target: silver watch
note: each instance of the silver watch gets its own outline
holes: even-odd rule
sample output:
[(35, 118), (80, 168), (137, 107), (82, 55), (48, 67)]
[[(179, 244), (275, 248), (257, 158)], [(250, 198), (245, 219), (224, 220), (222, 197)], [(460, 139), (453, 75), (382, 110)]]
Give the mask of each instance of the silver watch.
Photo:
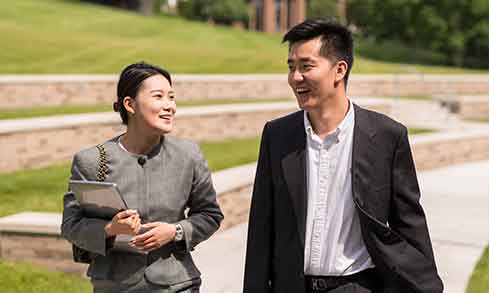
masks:
[(177, 242), (181, 241), (184, 239), (184, 235), (183, 226), (182, 228), (181, 224), (175, 224), (176, 232), (174, 241)]

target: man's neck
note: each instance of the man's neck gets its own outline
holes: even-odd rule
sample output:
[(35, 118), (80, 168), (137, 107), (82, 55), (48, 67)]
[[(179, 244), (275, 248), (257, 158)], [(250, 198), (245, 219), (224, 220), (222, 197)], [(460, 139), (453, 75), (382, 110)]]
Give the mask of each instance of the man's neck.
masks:
[(346, 115), (349, 109), (349, 101), (345, 94), (339, 97), (331, 99), (325, 99), (324, 102), (318, 110), (308, 111), (308, 117), (315, 134), (319, 136), (322, 140), (330, 133), (336, 129)]

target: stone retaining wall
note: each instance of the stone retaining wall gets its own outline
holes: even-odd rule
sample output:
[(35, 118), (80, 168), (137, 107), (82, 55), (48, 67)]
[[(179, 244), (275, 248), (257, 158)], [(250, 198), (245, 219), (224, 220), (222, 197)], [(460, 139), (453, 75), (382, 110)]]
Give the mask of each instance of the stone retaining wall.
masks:
[[(111, 103), (115, 100), (117, 75), (2, 75), (0, 79), (0, 99), (2, 103), (0, 109), (45, 106)], [(348, 94), (353, 97), (374, 96), (445, 95), (466, 95), (485, 94), (489, 93), (489, 75), (433, 75), (413, 74), (391, 75), (366, 75), (354, 74), (350, 77)], [(243, 98), (251, 98), (255, 99), (266, 98), (291, 97), (293, 95), (287, 83), (286, 74), (241, 75), (174, 75), (174, 84), (177, 94), (177, 99), (181, 100)]]
[(442, 105), (446, 106), (455, 114), (462, 119), (475, 120), (489, 120), (489, 92), (486, 92), (486, 95), (471, 96), (449, 97), (441, 97), (437, 99)]
[[(61, 125), (47, 129), (42, 129), (34, 131), (29, 131), (5, 133), (0, 133), (0, 139), (2, 143), (0, 155), (0, 172), (24, 169), (38, 168), (60, 163), (71, 161), (73, 155), (81, 149), (95, 145), (124, 132), (125, 128), (118, 122), (97, 124), (95, 120), (93, 124), (74, 126), (65, 126)], [(282, 110), (240, 113), (228, 113), (217, 115), (198, 115), (181, 116), (176, 119), (177, 126), (172, 135), (179, 137), (189, 138), (196, 141), (213, 141), (223, 139), (253, 137), (259, 135), (266, 121), (293, 111), (292, 109), (288, 110)], [(114, 120), (119, 121), (117, 115)]]
[(485, 129), (470, 131), (471, 130), (449, 133), (440, 133), (428, 134), (416, 136), (411, 139), (412, 150), (417, 170), (426, 170), (443, 167), (451, 165), (464, 163), (489, 159), (489, 129)]
[[(48, 268), (52, 270), (72, 273), (83, 276), (88, 266), (84, 264), (77, 264), (72, 261), (72, 254), (71, 245), (57, 233), (33, 233), (26, 231), (0, 231), (0, 259), (11, 261), (18, 261), (27, 262)], [(251, 186), (247, 185), (218, 195), (218, 202), (225, 216), (224, 220), (221, 224), (219, 232), (248, 220), (248, 210), (249, 212)]]
[(41, 234), (37, 234), (18, 232), (6, 232), (0, 232), (0, 259), (10, 261), (18, 261), (27, 262), (53, 270), (76, 274), (81, 276), (85, 274), (88, 265), (84, 264), (75, 264), (72, 259), (71, 245), (64, 239), (57, 235)]
[[(50, 269), (58, 270), (83, 275), (86, 270), (86, 265), (72, 263), (71, 245), (59, 236), (59, 223), (54, 228), (45, 227), (29, 231), (28, 226), (14, 231), (0, 227), (0, 258), (7, 260), (20, 261), (26, 261), (36, 264), (45, 266)], [(489, 159), (489, 129), (482, 129), (475, 131), (419, 135), (411, 138), (411, 143), (416, 166), (418, 171), (431, 169), (461, 163)], [(252, 177), (248, 174), (243, 174), (242, 178), (248, 178), (232, 188), (225, 174), (219, 178), (215, 178), (218, 200), (225, 215), (225, 219), (220, 230), (223, 230), (243, 222), (247, 221), (249, 212)], [(253, 167), (235, 171), (248, 173), (253, 172)]]
[[(123, 132), (125, 128), (120, 123), (120, 119), (116, 113), (97, 113), (99, 114), (73, 115), (61, 117), (5, 121), (0, 121), (0, 139), (1, 143), (0, 160), (0, 172), (43, 167), (51, 165), (70, 161), (75, 152), (81, 149), (95, 145)], [(197, 141), (212, 141), (226, 139), (252, 137), (259, 136), (266, 121), (295, 111), (297, 107), (295, 103), (283, 103), (257, 104), (216, 106), (180, 109), (177, 113), (175, 130), (172, 135), (191, 139)], [(389, 114), (390, 105), (387, 101), (382, 103), (364, 104), (369, 108)]]

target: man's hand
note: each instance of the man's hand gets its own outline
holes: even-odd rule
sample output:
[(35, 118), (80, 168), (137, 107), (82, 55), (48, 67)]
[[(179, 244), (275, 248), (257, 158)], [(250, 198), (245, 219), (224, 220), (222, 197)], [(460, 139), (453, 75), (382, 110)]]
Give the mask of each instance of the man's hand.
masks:
[(139, 215), (136, 210), (125, 210), (116, 214), (109, 223), (105, 226), (105, 230), (107, 237), (111, 237), (118, 234), (137, 235), (138, 232), (141, 226), (141, 221)]
[(174, 240), (176, 231), (175, 225), (162, 222), (152, 222), (140, 226), (145, 229), (149, 229), (148, 231), (140, 235), (135, 236), (131, 239), (130, 244), (139, 249), (148, 252), (157, 249), (170, 242)]

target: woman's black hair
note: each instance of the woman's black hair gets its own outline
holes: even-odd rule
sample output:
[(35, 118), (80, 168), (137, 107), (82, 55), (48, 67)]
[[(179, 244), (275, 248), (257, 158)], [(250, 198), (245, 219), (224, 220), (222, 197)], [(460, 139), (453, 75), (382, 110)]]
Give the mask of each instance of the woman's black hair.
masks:
[(123, 124), (128, 125), (128, 114), (123, 104), (123, 99), (127, 96), (135, 99), (143, 81), (152, 76), (160, 74), (166, 78), (171, 86), (172, 84), (170, 73), (166, 70), (154, 65), (143, 62), (138, 62), (128, 66), (121, 72), (117, 87), (117, 101), (114, 105), (114, 111), (119, 112), (122, 120)]

